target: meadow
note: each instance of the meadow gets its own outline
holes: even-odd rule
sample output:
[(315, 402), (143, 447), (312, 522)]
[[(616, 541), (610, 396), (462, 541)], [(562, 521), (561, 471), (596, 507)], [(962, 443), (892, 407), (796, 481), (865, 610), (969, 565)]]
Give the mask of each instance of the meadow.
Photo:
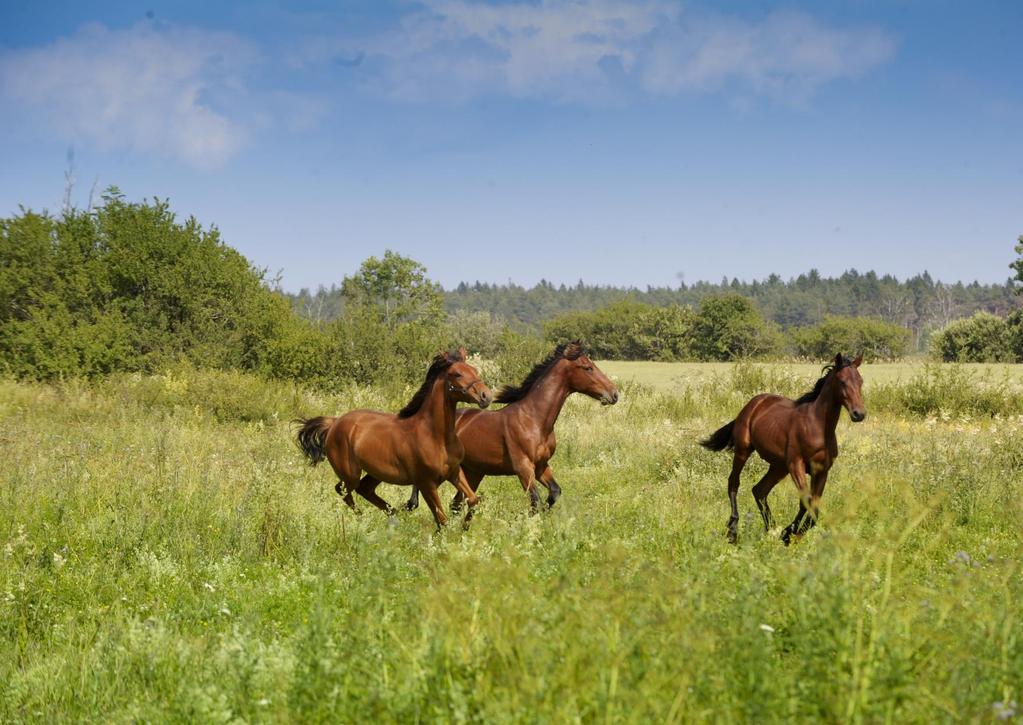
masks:
[[(748, 490), (765, 468), (752, 461), (743, 477), (739, 544), (726, 544), (728, 456), (702, 450), (696, 440), (732, 418), (749, 395), (764, 389), (794, 395), (807, 390), (820, 372), (816, 365), (600, 363), (621, 382), (622, 400), (612, 408), (573, 396), (558, 423), (559, 450), (552, 464), (565, 493), (554, 509), (529, 517), (526, 497), (514, 479), (484, 480), (485, 499), (468, 532), (454, 526), (437, 533), (425, 508), (388, 520), (365, 504), (356, 516), (335, 495), (330, 469), (304, 465), (289, 419), (365, 406), (396, 409), (412, 390), (353, 387), (335, 395), (240, 374), (188, 370), (45, 385), (0, 380), (0, 721), (67, 721), (738, 722), (990, 721), (1023, 716), (1023, 378), (1017, 369), (927, 365), (863, 366), (867, 421), (839, 423), (840, 456), (831, 473), (819, 526), (788, 549), (763, 529)], [(770, 499), (781, 527), (798, 506), (791, 482), (785, 480)], [(409, 490), (383, 485), (381, 495), (398, 504)], [(490, 366), (483, 374), (498, 384), (501, 370)]]

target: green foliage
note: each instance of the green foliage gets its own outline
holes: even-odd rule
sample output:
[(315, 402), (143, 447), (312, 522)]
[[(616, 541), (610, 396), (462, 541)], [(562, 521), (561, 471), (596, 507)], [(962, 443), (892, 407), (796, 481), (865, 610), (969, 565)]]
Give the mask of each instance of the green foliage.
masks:
[[(1014, 281), (1023, 285), (1023, 235), (1019, 235), (1015, 248), (1018, 258), (1009, 265), (1015, 271)], [(1016, 290), (1017, 295), (1023, 293), (1023, 287), (1018, 287)]]
[[(927, 332), (984, 309), (1003, 316), (1020, 305), (1012, 284), (945, 283), (932, 279), (926, 272), (907, 279), (851, 269), (836, 277), (824, 277), (815, 270), (784, 281), (775, 273), (765, 279), (748, 282), (727, 278), (718, 283), (700, 282), (672, 287), (649, 287), (643, 290), (592, 285), (555, 285), (543, 279), (531, 289), (514, 284), (462, 283), (444, 294), (447, 311), (485, 311), (519, 329), (540, 330), (546, 321), (574, 312), (590, 312), (627, 299), (659, 307), (697, 307), (705, 297), (733, 293), (753, 300), (763, 316), (786, 330), (818, 324), (828, 316), (853, 317), (875, 317), (910, 330), (915, 349), (925, 349)], [(304, 290), (291, 297), (296, 310), (313, 319), (331, 319), (342, 314), (341, 290), (333, 288), (314, 291)]]
[(443, 294), (439, 285), (428, 278), (426, 268), (417, 261), (387, 250), (382, 260), (372, 256), (364, 261), (357, 273), (342, 280), (341, 295), (347, 306), (368, 307), (377, 310), (386, 327), (392, 330), (403, 324), (417, 324), (438, 325), (443, 319)]
[(817, 326), (794, 329), (792, 336), (797, 354), (802, 357), (824, 360), (832, 358), (839, 352), (851, 355), (862, 353), (868, 362), (881, 360), (885, 361), (896, 360), (905, 356), (910, 340), (910, 331), (877, 318), (846, 318), (829, 316)]
[(499, 376), (494, 380), (487, 380), (492, 386), (505, 385), (516, 385), (524, 378), (537, 362), (544, 359), (552, 350), (555, 344), (549, 343), (538, 336), (516, 332), (510, 328), (506, 327), (501, 336), (499, 344), (500, 353), (496, 356), (496, 362), (499, 369)]
[(241, 254), (223, 244), (216, 229), (203, 229), (193, 218), (180, 223), (162, 200), (146, 204), (127, 203), (118, 194), (108, 194), (96, 212), (71, 211), (59, 219), (27, 212), (0, 223), (0, 366), (20, 377), (50, 378), (71, 375), (98, 375), (115, 371), (152, 370), (180, 358), (202, 366), (272, 371), (267, 350), (290, 324), (306, 325), (292, 318), (285, 300), (265, 287), (261, 274)]
[(954, 321), (931, 337), (931, 353), (934, 358), (948, 362), (1012, 362), (1017, 360), (1012, 348), (1015, 335), (1010, 333), (1009, 325), (1006, 320), (986, 312), (979, 312), (972, 317)]
[(700, 360), (731, 360), (764, 356), (779, 352), (781, 345), (780, 335), (775, 326), (767, 322), (757, 310), (751, 300), (737, 295), (710, 296), (701, 302), (697, 316), (694, 332), (694, 351)]
[(504, 335), (508, 325), (488, 312), (482, 311), (471, 312), (463, 310), (458, 310), (448, 315), (445, 323), (451, 347), (463, 346), (473, 353), (489, 358), (493, 358), (501, 353)]
[(868, 388), (866, 399), (869, 407), (897, 415), (956, 416), (1013, 417), (1023, 411), (1023, 389), (1009, 380), (1007, 376), (972, 375), (960, 364), (928, 364), (903, 384), (888, 383)]
[(602, 359), (647, 360), (653, 359), (668, 360), (681, 359), (690, 355), (694, 317), (691, 310), (675, 306), (660, 308), (630, 300), (624, 300), (592, 312), (578, 312), (555, 318), (544, 325), (545, 339), (554, 343), (577, 339), (584, 341), (592, 355)]
[[(724, 542), (730, 457), (699, 449), (695, 439), (734, 416), (738, 399), (727, 383), (806, 390), (812, 379), (790, 380), (782, 365), (705, 366), (723, 373), (670, 396), (634, 385), (613, 408), (574, 395), (561, 415), (555, 470), (565, 493), (554, 510), (530, 517), (517, 479), (488, 478), (482, 487), (486, 500), (467, 533), (454, 526), (438, 535), (423, 508), (389, 524), (367, 504), (354, 516), (335, 495), (330, 471), (303, 465), (288, 418), (360, 407), (394, 407), (390, 391), (351, 386), (332, 396), (245, 374), (183, 369), (155, 376), (115, 375), (96, 383), (29, 384), (0, 381), (0, 492), (0, 722), (351, 722), (632, 722), (988, 722), (1022, 700), (1023, 642), (1018, 602), (1023, 598), (1020, 521), (1023, 512), (1023, 423), (1017, 415), (992, 421), (957, 414), (901, 417), (871, 396), (866, 423), (839, 422), (840, 457), (831, 472), (818, 527), (788, 549), (762, 530), (749, 490), (766, 468), (752, 459), (741, 483), (739, 544)], [(787, 480), (770, 497), (781, 526), (798, 505)], [(931, 382), (938, 399), (986, 383), (968, 377)], [(398, 504), (408, 489), (383, 485), (380, 494)]]

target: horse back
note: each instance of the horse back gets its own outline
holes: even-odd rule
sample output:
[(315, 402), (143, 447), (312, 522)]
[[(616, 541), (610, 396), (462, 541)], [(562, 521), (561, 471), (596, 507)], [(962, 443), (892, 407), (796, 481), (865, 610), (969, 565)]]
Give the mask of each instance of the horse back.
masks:
[(737, 417), (735, 432), (737, 446), (753, 449), (764, 459), (770, 461), (784, 459), (788, 441), (789, 432), (792, 426), (792, 418), (796, 407), (793, 401), (783, 396), (772, 394), (760, 394), (751, 399)]

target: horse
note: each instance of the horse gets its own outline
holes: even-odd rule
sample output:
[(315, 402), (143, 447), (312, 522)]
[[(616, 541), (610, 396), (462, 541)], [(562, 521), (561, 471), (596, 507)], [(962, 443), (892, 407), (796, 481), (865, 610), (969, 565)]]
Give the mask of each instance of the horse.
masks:
[(327, 458), (339, 479), (334, 489), (354, 511), (353, 491), (390, 516), (396, 511), (375, 492), (381, 482), (413, 486), (423, 491), (439, 528), (448, 522), (438, 495), (438, 486), (445, 480), (451, 481), (469, 502), (470, 511), (480, 501), (461, 474), (460, 463), (465, 451), (455, 433), (456, 406), (458, 402), (473, 403), (485, 409), (494, 397), (476, 369), (467, 363), (464, 347), (453, 353), (441, 352), (432, 361), (423, 383), (407, 405), (397, 415), (373, 410), (355, 410), (338, 417), (323, 416), (299, 420), (298, 443), (312, 466)]
[[(812, 390), (795, 400), (772, 394), (758, 394), (744, 406), (736, 418), (719, 429), (700, 444), (711, 451), (734, 450), (732, 470), (727, 482), (731, 513), (727, 526), (727, 538), (733, 544), (737, 539), (738, 518), (737, 495), (741, 472), (750, 454), (755, 451), (769, 464), (769, 470), (751, 491), (768, 532), (774, 521), (766, 499), (773, 487), (788, 474), (793, 480), (800, 498), (799, 509), (794, 520), (781, 534), (782, 541), (788, 546), (792, 535), (801, 536), (816, 524), (820, 503), (830, 469), (839, 453), (835, 431), (843, 406), (854, 423), (862, 422), (866, 417), (861, 391), (863, 381), (859, 371), (863, 355), (851, 360), (839, 353), (832, 363), (826, 366)], [(800, 523), (808, 510), (811, 516), (801, 527)], [(811, 478), (809, 487), (806, 481), (808, 471)]]
[[(611, 406), (618, 402), (619, 396), (616, 386), (587, 356), (579, 341), (556, 346), (552, 353), (534, 367), (519, 386), (503, 386), (495, 400), (508, 405), (498, 411), (458, 410), (456, 432), (465, 449), (461, 467), (470, 487), (474, 493), (485, 475), (517, 476), (530, 499), (530, 512), (538, 511), (540, 497), (534, 484), (538, 479), (548, 490), (547, 506), (552, 507), (562, 493), (548, 462), (556, 450), (555, 422), (568, 396), (578, 392)], [(466, 496), (460, 488), (452, 502), (452, 510), (457, 512)], [(413, 490), (405, 509), (412, 510), (418, 506), (418, 491)]]

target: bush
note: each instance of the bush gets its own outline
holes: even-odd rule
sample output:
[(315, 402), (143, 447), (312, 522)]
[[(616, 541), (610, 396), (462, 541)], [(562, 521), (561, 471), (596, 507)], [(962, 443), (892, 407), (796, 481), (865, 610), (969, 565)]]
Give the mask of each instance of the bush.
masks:
[(775, 325), (766, 321), (749, 299), (736, 295), (721, 295), (705, 298), (700, 304), (694, 331), (694, 351), (699, 359), (722, 361), (765, 356), (778, 352), (781, 346), (781, 337)]
[(27, 212), (0, 222), (0, 367), (20, 377), (47, 378), (76, 375), (94, 376), (115, 371), (151, 371), (182, 358), (201, 366), (272, 371), (269, 350), (295, 321), (285, 300), (264, 285), (262, 272), (221, 241), (217, 229), (203, 229), (193, 218), (180, 223), (164, 202), (129, 204), (114, 189), (104, 196), (104, 205), (93, 212), (71, 211), (59, 219)]
[(978, 312), (972, 317), (954, 321), (938, 332), (931, 338), (931, 355), (936, 359), (947, 362), (1013, 362), (1018, 359), (1012, 348), (1014, 336), (1018, 340), (1005, 320), (987, 312)]
[(601, 359), (640, 360), (680, 360), (691, 356), (695, 316), (689, 307), (672, 306), (660, 308), (626, 299), (592, 312), (578, 312), (556, 317), (544, 326), (545, 338), (551, 344), (577, 339), (585, 343), (592, 356)]
[(838, 352), (854, 355), (861, 352), (868, 362), (896, 360), (905, 356), (910, 339), (910, 331), (877, 318), (858, 318), (827, 316), (823, 322), (812, 327), (798, 328), (793, 333), (793, 342), (797, 354), (803, 357), (818, 359), (830, 359)]

